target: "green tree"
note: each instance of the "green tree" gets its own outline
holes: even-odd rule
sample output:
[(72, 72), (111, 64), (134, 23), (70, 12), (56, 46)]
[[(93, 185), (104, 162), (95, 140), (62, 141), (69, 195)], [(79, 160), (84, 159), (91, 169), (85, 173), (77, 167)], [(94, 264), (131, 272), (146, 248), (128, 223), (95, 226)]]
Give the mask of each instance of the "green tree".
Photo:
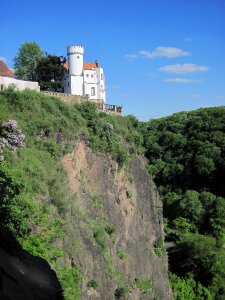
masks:
[(24, 80), (28, 80), (35, 81), (36, 79), (36, 69), (38, 62), (41, 58), (44, 53), (40, 47), (36, 42), (28, 42), (21, 44), (21, 45), (17, 54), (15, 58), (14, 59), (14, 63), (13, 68), (14, 66), (16, 78)]
[(65, 61), (65, 59), (61, 59), (63, 58), (58, 56), (49, 54), (46, 56), (41, 58), (38, 62), (36, 70), (36, 76), (41, 88), (41, 90), (62, 91), (62, 82), (64, 69), (63, 64)]
[(200, 224), (202, 217), (203, 212), (203, 208), (201, 203), (199, 199), (199, 193), (195, 191), (191, 190), (187, 190), (184, 195), (181, 201), (180, 202), (180, 211), (183, 217), (185, 217), (192, 221), (195, 224)]

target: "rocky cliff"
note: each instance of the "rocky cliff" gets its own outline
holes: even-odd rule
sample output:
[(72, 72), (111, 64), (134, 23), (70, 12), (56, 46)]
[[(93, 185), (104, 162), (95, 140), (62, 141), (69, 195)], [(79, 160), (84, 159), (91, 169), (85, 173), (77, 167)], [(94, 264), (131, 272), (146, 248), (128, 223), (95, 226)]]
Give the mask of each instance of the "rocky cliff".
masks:
[(167, 272), (167, 257), (163, 248), (162, 205), (155, 185), (146, 173), (146, 163), (143, 158), (136, 156), (130, 162), (129, 167), (120, 170), (117, 163), (111, 159), (109, 155), (96, 155), (82, 143), (78, 143), (74, 152), (64, 156), (62, 162), (67, 174), (70, 188), (70, 192), (74, 199), (71, 209), (66, 218), (65, 223), (64, 251), (66, 254), (65, 261), (73, 266), (79, 267), (84, 277), (82, 285), (82, 299), (164, 299), (173, 299), (168, 283)]
[(31, 300), (62, 300), (63, 296), (62, 289), (54, 271), (50, 267), (48, 263), (42, 258), (33, 256), (26, 251), (22, 249), (11, 233), (1, 230), (0, 235), (0, 300), (25, 300), (23, 299)]
[[(155, 185), (145, 171), (147, 164), (144, 158), (145, 150), (141, 131), (143, 126), (132, 116), (122, 117), (99, 113), (93, 103), (86, 102), (73, 106), (69, 106), (58, 99), (29, 91), (19, 92), (10, 89), (0, 92), (0, 112), (4, 119), (0, 123), (0, 229), (11, 230), (21, 247), (27, 251), (24, 260), (14, 257), (17, 250), (10, 253), (0, 249), (2, 256), (0, 267), (0, 288), (6, 296), (15, 299), (33, 299), (33, 294), (36, 300), (53, 299), (63, 287), (65, 300), (96, 299), (110, 300), (117, 299), (172, 299), (167, 276), (167, 258), (163, 243), (162, 207)], [(52, 279), (55, 284), (50, 283), (46, 288), (45, 279), (48, 274), (54, 275)], [(57, 278), (44, 260), (46, 260), (56, 272)], [(46, 268), (39, 269), (44, 263)], [(38, 277), (31, 274), (43, 274)], [(14, 290), (15, 294), (7, 294)], [(40, 256), (40, 260), (33, 257)]]

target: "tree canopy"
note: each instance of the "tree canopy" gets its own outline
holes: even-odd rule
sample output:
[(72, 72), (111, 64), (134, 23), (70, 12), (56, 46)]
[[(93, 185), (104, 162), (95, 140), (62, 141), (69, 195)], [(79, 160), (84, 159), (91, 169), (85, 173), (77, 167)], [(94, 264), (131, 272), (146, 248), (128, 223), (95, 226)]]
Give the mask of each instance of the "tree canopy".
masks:
[(64, 69), (63, 64), (66, 60), (61, 57), (57, 56), (48, 54), (49, 55), (40, 58), (37, 65), (35, 72), (37, 77), (37, 81), (39, 82), (41, 89), (41, 90), (62, 91), (62, 82)]
[[(211, 296), (200, 298), (209, 299), (225, 299), (224, 277), (224, 267), (225, 255), (224, 251), (225, 237), (225, 187), (224, 183), (225, 173), (225, 107), (216, 107), (200, 109), (196, 111), (178, 113), (171, 116), (151, 121), (144, 124), (142, 129), (146, 151), (146, 155), (149, 160), (149, 171), (153, 177), (160, 191), (164, 206), (164, 215), (167, 219), (167, 239), (172, 238), (176, 243), (176, 248), (174, 252), (169, 253), (171, 270), (183, 279), (179, 281), (173, 281), (172, 286), (175, 292), (180, 289), (179, 282), (186, 285), (190, 288), (190, 282), (195, 295), (195, 299), (200, 299), (195, 289), (198, 281), (210, 290)], [(185, 299), (181, 295), (176, 299)], [(192, 281), (188, 279), (193, 274)]]
[(42, 49), (40, 47), (36, 42), (28, 42), (21, 44), (21, 45), (17, 54), (15, 58), (14, 59), (14, 63), (13, 68), (14, 66), (16, 78), (23, 80), (29, 80), (34, 81), (37, 79), (36, 72), (36, 68), (39, 60), (40, 60), (44, 53)]

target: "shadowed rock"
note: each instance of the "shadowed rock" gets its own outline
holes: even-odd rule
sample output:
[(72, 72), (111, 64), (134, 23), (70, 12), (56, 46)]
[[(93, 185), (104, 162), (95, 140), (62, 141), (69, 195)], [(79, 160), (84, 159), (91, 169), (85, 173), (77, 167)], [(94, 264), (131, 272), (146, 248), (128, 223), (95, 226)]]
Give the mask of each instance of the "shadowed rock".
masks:
[(62, 289), (54, 271), (53, 271), (48, 263), (44, 259), (32, 255), (22, 249), (11, 233), (7, 232), (0, 232), (0, 300), (7, 300), (63, 300)]

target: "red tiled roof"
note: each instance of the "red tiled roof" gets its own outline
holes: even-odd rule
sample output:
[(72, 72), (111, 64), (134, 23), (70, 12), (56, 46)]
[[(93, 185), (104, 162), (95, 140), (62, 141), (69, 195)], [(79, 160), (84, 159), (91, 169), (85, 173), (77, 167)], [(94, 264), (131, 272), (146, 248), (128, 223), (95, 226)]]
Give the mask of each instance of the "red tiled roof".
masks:
[(84, 63), (83, 66), (84, 71), (85, 70), (89, 70), (97, 67), (96, 63)]
[[(83, 69), (86, 70), (90, 70), (97, 67), (96, 63), (83, 63)], [(68, 62), (65, 62), (63, 65), (66, 70), (68, 71), (69, 67), (68, 66)]]
[(11, 71), (9, 67), (7, 67), (7, 66), (1, 59), (0, 62), (0, 76), (15, 77), (13, 72)]

